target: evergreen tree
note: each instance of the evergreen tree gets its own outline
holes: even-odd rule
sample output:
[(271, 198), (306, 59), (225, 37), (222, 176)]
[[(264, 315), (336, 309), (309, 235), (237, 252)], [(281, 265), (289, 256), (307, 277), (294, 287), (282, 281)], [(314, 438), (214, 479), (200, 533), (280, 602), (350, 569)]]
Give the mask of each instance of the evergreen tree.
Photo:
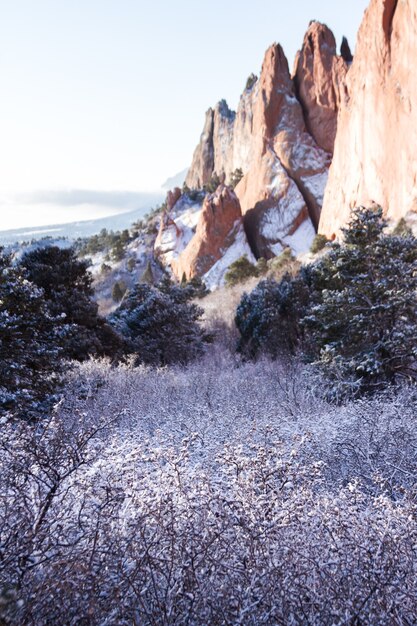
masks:
[(307, 306), (309, 295), (308, 289), (302, 277), (294, 279), (287, 273), (279, 283), (271, 279), (261, 281), (250, 294), (244, 294), (238, 307), (236, 313), (235, 323), (240, 333), (238, 351), (251, 358), (257, 357), (262, 353), (266, 353), (274, 358), (281, 355), (295, 352), (302, 338), (302, 329), (300, 325), (300, 319)]
[(20, 267), (13, 266), (11, 258), (0, 249), (0, 415), (11, 413), (31, 419), (41, 414), (49, 405), (59, 382), (60, 360), (60, 346), (68, 330), (68, 325), (57, 325), (57, 320), (48, 308), (45, 301), (43, 291), (28, 280), (27, 273)]
[(417, 240), (412, 236), (384, 235), (386, 223), (382, 218), (382, 209), (354, 209), (349, 226), (343, 230), (345, 240), (340, 244), (333, 244), (329, 253), (311, 266), (310, 281), (312, 289), (312, 302), (303, 323), (307, 331), (311, 357), (321, 364), (328, 376), (339, 384), (333, 388), (338, 395), (353, 392), (371, 391), (402, 378), (417, 379)]
[(136, 364), (143, 363), (155, 365), (165, 365), (178, 362), (185, 363), (202, 353), (205, 343), (209, 338), (199, 326), (198, 321), (202, 314), (202, 310), (194, 304), (190, 304), (182, 299), (179, 294), (184, 292), (179, 285), (170, 290), (165, 284), (165, 292), (146, 284), (142, 283), (136, 285), (110, 319), (115, 328), (123, 335), (128, 343), (129, 351), (136, 355)]
[(149, 285), (153, 285), (155, 281), (152, 269), (151, 261), (149, 259), (148, 261), (146, 267), (142, 275), (140, 280), (141, 282), (149, 284)]
[(65, 334), (61, 345), (62, 349), (62, 355), (69, 359), (85, 360), (91, 356), (107, 356), (116, 357), (122, 346), (122, 341), (107, 322), (98, 315), (98, 304), (92, 300), (94, 292), (92, 285), (92, 278), (86, 261), (78, 259), (75, 252), (72, 248), (64, 249), (54, 246), (47, 246), (27, 253), (23, 258), (21, 263), (26, 269), (29, 279), (36, 285), (43, 290), (50, 314), (56, 318), (56, 324), (63, 326), (69, 326), (70, 332)]
[(120, 303), (123, 298), (125, 294), (127, 289), (126, 284), (122, 281), (116, 281), (113, 286), (112, 291), (112, 298), (115, 302)]

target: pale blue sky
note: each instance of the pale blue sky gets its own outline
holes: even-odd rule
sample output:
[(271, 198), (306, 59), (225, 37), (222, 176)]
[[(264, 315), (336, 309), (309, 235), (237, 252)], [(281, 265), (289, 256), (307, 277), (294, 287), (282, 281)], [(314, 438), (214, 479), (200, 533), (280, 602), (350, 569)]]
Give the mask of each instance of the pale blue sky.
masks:
[[(120, 0), (0, 0), (0, 199), (40, 190), (78, 189), (139, 191), (156, 189), (170, 176), (188, 166), (201, 131), (206, 109), (223, 97), (234, 109), (250, 72), (259, 73), (264, 52), (271, 43), (279, 40), (286, 52), (291, 66), (310, 19), (322, 20), (332, 28), (339, 44), (343, 34), (348, 36), (352, 49), (367, 0), (351, 0), (348, 4), (331, 0), (257, 0), (166, 1)], [(11, 225), (10, 212), (3, 209), (0, 215), (0, 228)]]

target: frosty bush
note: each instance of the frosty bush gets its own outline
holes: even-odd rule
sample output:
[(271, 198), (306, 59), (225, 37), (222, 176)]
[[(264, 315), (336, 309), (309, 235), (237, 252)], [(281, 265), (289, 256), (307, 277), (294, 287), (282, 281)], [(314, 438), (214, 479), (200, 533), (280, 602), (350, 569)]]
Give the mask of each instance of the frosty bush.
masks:
[(0, 249), (0, 416), (11, 413), (31, 419), (43, 412), (51, 401), (59, 379), (60, 346), (68, 334), (68, 328), (64, 325), (57, 325), (58, 320), (54, 314), (49, 311), (45, 301), (43, 291), (30, 282), (26, 272), (21, 268), (13, 266), (11, 258)]
[(72, 371), (65, 396), (54, 417), (35, 428), (5, 424), (0, 447), (0, 557), (1, 616), (13, 624), (123, 625), (290, 624), (413, 624), (417, 610), (416, 505), (417, 449), (414, 391), (404, 388), (399, 396), (376, 397), (340, 407), (329, 406), (316, 398), (317, 381), (300, 365), (288, 371), (282, 364), (260, 361), (237, 366), (231, 357), (220, 353), (184, 368), (158, 369), (118, 367), (88, 361)]

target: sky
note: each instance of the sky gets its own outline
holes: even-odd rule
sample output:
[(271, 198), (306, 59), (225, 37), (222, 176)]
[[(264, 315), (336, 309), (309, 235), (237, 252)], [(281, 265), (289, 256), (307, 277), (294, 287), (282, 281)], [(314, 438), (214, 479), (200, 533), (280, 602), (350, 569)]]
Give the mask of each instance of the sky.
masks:
[[(166, 179), (189, 166), (203, 126), (205, 111), (223, 97), (234, 109), (250, 72), (259, 74), (265, 49), (274, 42), (282, 43), (291, 67), (311, 18), (323, 21), (333, 30), (339, 46), (343, 34), (347, 36), (353, 50), (357, 31), (368, 0), (351, 0), (348, 4), (329, 0), (209, 0), (0, 0), (0, 229), (49, 223), (83, 217), (102, 216), (118, 210), (132, 210), (120, 200), (125, 194), (158, 190)], [(119, 200), (114, 203), (101, 201), (106, 193)], [(68, 204), (68, 194), (78, 197), (77, 204)], [(85, 202), (81, 195), (85, 189), (89, 194)]]

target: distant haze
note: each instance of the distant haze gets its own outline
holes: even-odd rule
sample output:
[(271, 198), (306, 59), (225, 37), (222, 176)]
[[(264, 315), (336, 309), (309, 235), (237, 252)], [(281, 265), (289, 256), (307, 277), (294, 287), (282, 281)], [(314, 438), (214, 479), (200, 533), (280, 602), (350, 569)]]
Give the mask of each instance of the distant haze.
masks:
[[(191, 162), (192, 154), (202, 129), (205, 110), (224, 97), (234, 109), (250, 72), (259, 73), (265, 49), (276, 40), (282, 43), (291, 64), (311, 18), (324, 21), (332, 28), (339, 43), (343, 34), (347, 36), (353, 49), (356, 35), (367, 1), (359, 0), (343, 3), (326, 0), (295, 0), (291, 3), (280, 0), (238, 0), (199, 2), (188, 0), (146, 2), (142, 0), (15, 0), (1, 3), (0, 26), (0, 229), (72, 220), (128, 210), (134, 193), (159, 190), (163, 181), (181, 171)], [(71, 193), (53, 190), (88, 190), (86, 201), (69, 203)], [(56, 194), (57, 203), (49, 200), (34, 201), (36, 194)], [(122, 193), (115, 204), (111, 198), (115, 192)]]

